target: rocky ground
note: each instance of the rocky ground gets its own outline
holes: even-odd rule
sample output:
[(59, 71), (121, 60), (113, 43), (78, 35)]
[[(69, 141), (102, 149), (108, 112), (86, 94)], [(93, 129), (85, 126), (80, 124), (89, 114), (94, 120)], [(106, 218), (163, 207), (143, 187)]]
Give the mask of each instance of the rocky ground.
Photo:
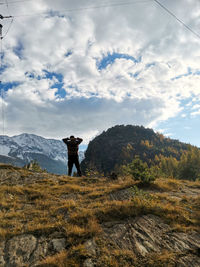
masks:
[(151, 186), (143, 187), (128, 177), (122, 177), (113, 181), (103, 177), (91, 177), (75, 178), (31, 171), (1, 164), (0, 169), (0, 267), (53, 267), (78, 266), (82, 267), (131, 266), (135, 267), (149, 266), (200, 267), (200, 230), (199, 226), (200, 220), (200, 182), (177, 181), (170, 179), (159, 179)]

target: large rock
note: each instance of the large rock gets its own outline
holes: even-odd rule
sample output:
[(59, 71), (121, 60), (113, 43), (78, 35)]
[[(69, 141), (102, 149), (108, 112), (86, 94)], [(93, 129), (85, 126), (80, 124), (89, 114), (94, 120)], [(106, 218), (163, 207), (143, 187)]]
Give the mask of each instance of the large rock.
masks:
[(92, 256), (96, 256), (97, 250), (98, 250), (97, 247), (96, 242), (92, 239), (88, 240), (84, 243), (84, 245), (89, 254), (94, 255)]
[(67, 242), (66, 244), (66, 239), (64, 238), (56, 238), (52, 240), (51, 239), (51, 244), (53, 249), (55, 252), (59, 252), (65, 249)]
[(0, 267), (1, 267), (5, 265), (4, 254), (5, 242), (0, 242)]
[[(106, 239), (110, 239), (118, 248), (131, 250), (136, 254), (134, 255), (145, 257), (149, 253), (153, 252), (160, 253), (164, 250), (172, 251), (172, 252), (185, 254), (190, 254), (198, 248), (200, 243), (200, 235), (195, 232), (188, 233), (174, 232), (171, 230), (170, 226), (164, 223), (159, 217), (152, 215), (147, 215), (134, 219), (129, 219), (125, 221), (119, 222), (113, 222), (108, 224), (104, 224), (104, 235)], [(198, 267), (199, 261), (199, 257), (196, 255), (189, 256), (183, 257), (180, 262), (180, 266), (192, 266)], [(190, 265), (191, 258), (194, 258), (193, 265)]]
[(89, 258), (85, 260), (83, 264), (83, 267), (94, 267), (94, 265), (92, 261), (93, 260)]
[(52, 236), (46, 237), (43, 236), (37, 237), (31, 234), (26, 234), (20, 235), (13, 237), (6, 241), (0, 243), (0, 267), (28, 267), (26, 266), (34, 267), (40, 265), (40, 262), (48, 256), (54, 255), (58, 253), (66, 248), (66, 239), (59, 233), (53, 233)]
[(9, 240), (8, 241), (6, 245), (6, 253), (5, 257), (6, 261), (7, 262), (6, 267), (16, 267), (20, 266), (20, 267), (24, 266), (29, 263), (30, 258), (32, 253), (33, 253), (36, 248), (37, 244), (37, 240), (33, 235), (27, 234), (28, 235), (23, 235), (14, 237)]
[(40, 237), (37, 242), (37, 247), (33, 253), (32, 254), (30, 260), (31, 263), (36, 263), (46, 258), (46, 257), (49, 253), (49, 243), (47, 239), (48, 238), (42, 237)]

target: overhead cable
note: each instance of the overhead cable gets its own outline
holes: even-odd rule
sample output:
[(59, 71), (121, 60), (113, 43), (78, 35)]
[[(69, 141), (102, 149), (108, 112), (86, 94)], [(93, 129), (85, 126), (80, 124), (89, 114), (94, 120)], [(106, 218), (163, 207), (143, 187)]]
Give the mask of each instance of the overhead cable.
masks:
[[(5, 118), (4, 113), (5, 115), (4, 108), (4, 90), (1, 85), (1, 109), (2, 123), (2, 133), (4, 137), (5, 131)], [(3, 39), (1, 35), (0, 41), (1, 43), (0, 54), (1, 52), (0, 59), (0, 71), (2, 71), (3, 65), (2, 61), (3, 59), (3, 46), (2, 48), (3, 44), (2, 46)], [(1, 84), (1, 80), (0, 83)]]
[(153, 0), (168, 13), (172, 16), (180, 23), (191, 32), (197, 37), (200, 39), (200, 34), (199, 34), (193, 30), (181, 20), (166, 7), (157, 0)]
[[(15, 1), (9, 1), (8, 4), (22, 3), (31, 2), (35, 1), (34, 2), (37, 0), (17, 0)], [(0, 2), (0, 5), (6, 5), (6, 3), (4, 2)], [(113, 0), (111, 3), (114, 2)], [(152, 1), (154, 0), (150, 0)], [(140, 2), (142, 2), (141, 0)]]
[(34, 1), (32, 0), (19, 0), (17, 1), (10, 1), (8, 2), (7, 0), (7, 3), (3, 2), (0, 2), (0, 5), (15, 4), (16, 3), (27, 2)]
[(5, 0), (5, 4), (6, 4), (9, 15), (10, 16), (4, 16), (0, 15), (1, 17), (0, 18), (2, 19), (6, 19), (4, 18), (8, 19), (11, 18), (11, 21), (5, 34), (3, 34), (5, 35), (1, 37), (2, 39), (5, 38), (9, 31), (12, 25), (14, 19), (13, 16), (10, 15), (10, 12), (8, 2), (9, 1)]
[[(13, 22), (13, 18), (10, 14), (8, 3), (8, 2), (9, 1), (5, 0), (7, 8), (9, 15), (10, 16), (4, 16), (0, 14), (0, 18), (1, 20), (6, 19), (12, 18), (12, 19), (8, 28), (4, 36), (3, 37), (3, 33), (2, 29), (3, 27), (0, 23), (1, 27), (0, 37), (1, 43), (1, 47), (0, 54), (1, 52), (0, 59), (0, 72), (2, 72), (3, 66), (3, 38), (5, 38), (5, 37), (8, 33)], [(2, 127), (3, 137), (5, 134), (5, 116), (4, 99), (4, 91), (3, 87), (1, 87), (1, 91), (2, 107)], [(1, 80), (0, 82), (1, 84)]]
[[(8, 11), (8, 13), (11, 13), (9, 11), (8, 1), (6, 0), (5, 0)], [(9, 14), (9, 15), (10, 15), (11, 14)]]
[(2, 38), (2, 39), (6, 37), (11, 27), (14, 20), (14, 18), (12, 18), (7, 30), (6, 31), (3, 37)]
[(45, 12), (29, 14), (14, 15), (13, 17), (16, 18), (23, 17), (36, 16), (47, 15), (51, 12), (60, 12), (64, 13), (71, 12), (83, 11), (87, 10), (98, 9), (109, 7), (133, 5), (135, 4), (146, 3), (152, 2), (154, 0), (139, 0), (141, 1), (137, 1), (121, 2), (115, 3), (111, 4), (111, 3), (99, 5), (97, 6), (92, 6), (76, 8), (69, 9), (55, 10), (56, 11), (50, 10)]

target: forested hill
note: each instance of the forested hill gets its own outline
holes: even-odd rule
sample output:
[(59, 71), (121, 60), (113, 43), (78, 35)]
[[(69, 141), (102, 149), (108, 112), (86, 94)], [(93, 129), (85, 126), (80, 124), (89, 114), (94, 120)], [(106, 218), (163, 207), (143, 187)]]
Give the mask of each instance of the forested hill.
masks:
[(121, 165), (126, 164), (131, 162), (137, 154), (145, 163), (146, 161), (149, 166), (156, 163), (164, 158), (172, 158), (179, 161), (184, 152), (189, 150), (192, 146), (179, 141), (164, 137), (162, 134), (156, 133), (151, 129), (145, 128), (142, 126), (123, 125), (119, 125), (109, 129), (101, 134), (95, 138), (89, 143), (88, 148), (85, 154), (85, 158), (81, 165), (83, 170), (89, 169), (93, 169), (98, 171), (107, 174), (118, 169)]

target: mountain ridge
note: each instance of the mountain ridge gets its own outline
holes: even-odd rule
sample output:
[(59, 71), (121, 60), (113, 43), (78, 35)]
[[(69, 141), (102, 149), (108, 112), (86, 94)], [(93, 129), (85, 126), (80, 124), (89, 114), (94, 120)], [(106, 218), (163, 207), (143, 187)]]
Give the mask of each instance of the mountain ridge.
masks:
[[(0, 136), (0, 153), (1, 157), (0, 158), (1, 162), (9, 163), (9, 156), (10, 158), (10, 163), (20, 167), (24, 166), (32, 160), (36, 160), (40, 165), (40, 166), (48, 171), (53, 173), (62, 174), (66, 173), (67, 167), (67, 147), (62, 141), (54, 139), (47, 139), (41, 136), (33, 134), (23, 133), (24, 134), (16, 135), (11, 137), (7, 136)], [(84, 156), (84, 152), (80, 151), (79, 155), (81, 161)]]
[(146, 128), (142, 126), (126, 125), (117, 125), (110, 128), (99, 135), (92, 140), (89, 144), (87, 149), (85, 153), (85, 159), (82, 161), (81, 166), (84, 172), (88, 169), (93, 169), (97, 171), (106, 175), (114, 171), (118, 171), (121, 165), (128, 164), (133, 160), (135, 156), (139, 156), (141, 160), (145, 161), (149, 166), (156, 162), (156, 158), (164, 156), (167, 157), (172, 157), (179, 160), (184, 151), (187, 151), (191, 145), (181, 142), (177, 140), (166, 137), (159, 133), (155, 133), (152, 129)]

